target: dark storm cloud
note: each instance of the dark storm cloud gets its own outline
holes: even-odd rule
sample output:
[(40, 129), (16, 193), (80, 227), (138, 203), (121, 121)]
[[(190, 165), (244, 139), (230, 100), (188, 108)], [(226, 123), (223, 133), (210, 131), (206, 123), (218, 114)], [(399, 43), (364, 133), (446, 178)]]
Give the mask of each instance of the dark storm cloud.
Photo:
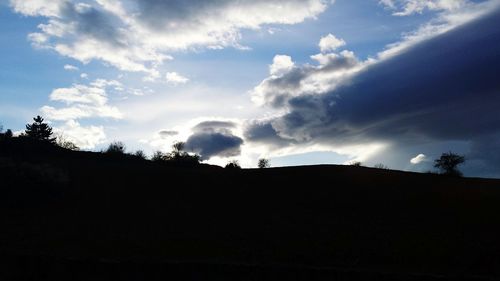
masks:
[(61, 12), (60, 17), (67, 23), (74, 25), (75, 29), (74, 32), (80, 36), (87, 36), (107, 43), (115, 47), (126, 47), (124, 35), (120, 31), (120, 20), (114, 16), (89, 5), (81, 4), (73, 4), (66, 1), (61, 7)]
[(279, 136), (277, 132), (269, 122), (265, 121), (260, 122), (256, 121), (251, 123), (247, 125), (247, 128), (244, 133), (245, 140), (256, 143), (260, 143), (269, 145), (275, 147), (281, 147), (289, 145), (294, 143), (294, 141), (285, 139)]
[[(263, 124), (252, 125), (247, 128), (246, 136), (252, 136), (249, 141), (270, 141), (274, 144), (288, 138), (304, 142), (309, 141), (337, 143), (360, 143), (380, 140), (401, 143), (417, 143), (430, 140), (435, 141), (462, 140), (474, 142), (473, 146), (478, 152), (484, 138), (496, 138), (500, 129), (500, 75), (500, 12), (496, 11), (492, 14), (436, 37), (418, 44), (403, 53), (370, 66), (350, 80), (348, 85), (342, 86), (331, 92), (320, 95), (305, 94), (286, 100), (287, 114)], [(289, 85), (293, 85), (298, 81), (292, 81)], [(498, 160), (495, 165), (500, 166)]]
[(235, 128), (236, 126), (237, 125), (233, 122), (227, 121), (206, 121), (200, 123), (194, 127), (193, 127), (192, 131), (200, 133), (201, 132), (218, 132), (222, 131), (226, 132), (231, 130)]
[(243, 143), (243, 139), (233, 134), (232, 130), (236, 127), (236, 123), (225, 121), (204, 121), (192, 128), (193, 133), (186, 142), (186, 150), (199, 154), (203, 161), (215, 156), (224, 157), (240, 156), (241, 151), (241, 146)]
[(229, 157), (236, 156), (240, 155), (241, 151), (241, 145), (243, 144), (243, 140), (237, 136), (224, 134), (220, 133), (196, 133), (189, 137), (186, 143), (186, 148), (190, 151), (197, 153), (201, 156), (202, 160), (206, 160), (210, 158), (215, 156), (224, 157)]

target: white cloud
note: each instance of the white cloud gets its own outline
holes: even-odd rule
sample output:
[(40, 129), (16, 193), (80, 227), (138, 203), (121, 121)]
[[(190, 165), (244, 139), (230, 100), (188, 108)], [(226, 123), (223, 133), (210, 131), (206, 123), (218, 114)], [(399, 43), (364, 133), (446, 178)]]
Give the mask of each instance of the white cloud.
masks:
[(249, 1), (215, 0), (200, 1), (196, 0), (174, 1), (150, 0), (98, 0), (84, 3), (74, 0), (9, 0), (14, 11), (27, 16), (39, 16), (47, 18), (47, 22), (38, 26), (39, 31), (31, 33), (29, 37), (35, 47), (52, 49), (62, 55), (76, 59), (86, 64), (93, 60), (99, 60), (125, 71), (142, 72), (148, 73), (153, 79), (156, 75), (155, 71), (163, 62), (172, 58), (168, 53), (180, 50), (190, 50), (198, 48), (218, 49), (228, 47), (246, 49), (239, 44), (242, 29), (258, 29), (267, 24), (296, 24), (315, 17), (324, 11), (330, 1), (322, 0), (278, 0), (274, 1), (260, 0)]
[(418, 154), (418, 155), (411, 159), (410, 162), (412, 164), (416, 165), (421, 163), (425, 161), (427, 161), (427, 156), (423, 154)]
[(443, 10), (450, 11), (456, 10), (462, 8), (470, 2), (466, 0), (380, 0), (379, 3), (390, 9), (395, 10), (393, 14), (397, 16), (406, 16), (418, 13), (421, 13), (426, 10), (437, 11)]
[(340, 47), (341, 47), (347, 44), (346, 43), (343, 39), (336, 38), (333, 34), (328, 34), (328, 35), (321, 38), (319, 44), (318, 44), (320, 48), (321, 52), (329, 52), (334, 51)]
[(86, 73), (81, 73), (80, 76), (82, 79), (88, 79), (88, 74)]
[(54, 127), (54, 131), (55, 133), (63, 135), (65, 139), (72, 142), (82, 149), (92, 149), (97, 145), (103, 143), (106, 139), (106, 137), (103, 126), (82, 126), (77, 122), (73, 120), (69, 120), (59, 127)]
[(70, 71), (78, 71), (79, 69), (79, 68), (73, 65), (67, 64), (65, 66), (64, 64), (64, 69)]
[(189, 80), (189, 79), (181, 75), (176, 72), (167, 72), (165, 77), (167, 82), (167, 83), (175, 85), (180, 84), (184, 84), (188, 82)]
[(421, 42), (445, 33), (483, 16), (488, 13), (497, 9), (500, 5), (500, 1), (496, 0), (492, 0), (479, 3), (464, 2), (464, 4), (454, 9), (445, 10), (432, 20), (421, 26), (415, 31), (404, 34), (402, 40), (388, 45), (386, 49), (377, 55), (377, 59), (382, 60), (387, 59), (403, 52), (415, 45)]
[(60, 88), (53, 90), (50, 95), (50, 99), (56, 101), (61, 101), (67, 104), (80, 103), (96, 105), (103, 105), (107, 103), (107, 98), (105, 90), (101, 88), (85, 86), (85, 85), (76, 84), (69, 88)]
[(319, 65), (314, 65), (308, 64), (296, 66), (293, 62), (290, 56), (276, 55), (270, 68), (270, 76), (264, 80), (251, 91), (252, 101), (258, 105), (269, 105), (275, 108), (279, 108), (286, 107), (286, 103), (289, 99), (303, 95), (318, 95), (334, 89), (347, 80), (352, 75), (365, 67), (371, 60), (363, 62), (358, 60), (352, 51), (343, 51), (340, 53), (317, 54), (310, 57), (319, 63)]
[(69, 106), (57, 109), (51, 106), (43, 106), (41, 109), (42, 113), (49, 119), (56, 120), (71, 120), (83, 118), (97, 117), (119, 119), (123, 118), (123, 115), (118, 108), (108, 105), (108, 98), (106, 90), (107, 87), (119, 87), (123, 86), (120, 82), (113, 80), (97, 79), (88, 85), (75, 84), (68, 88), (58, 88), (53, 90), (49, 97), (53, 101), (63, 102)]
[(30, 16), (37, 16), (54, 17), (59, 15), (61, 7), (65, 0), (50, 0), (46, 1), (40, 0), (11, 0), (10, 3), (11, 7), (13, 8), (15, 12)]
[(47, 119), (61, 121), (77, 119), (90, 117), (92, 113), (84, 109), (77, 107), (69, 107), (57, 109), (53, 107), (49, 106), (44, 106), (39, 109), (42, 113)]
[(112, 80), (100, 79), (101, 78), (97, 79), (91, 83), (89, 84), (92, 85), (94, 87), (100, 88), (113, 87), (121, 87), (123, 86), (122, 83), (116, 80)]
[(50, 106), (44, 106), (40, 109), (43, 115), (47, 117), (47, 119), (54, 120), (62, 121), (94, 117), (105, 118), (122, 119), (123, 115), (119, 109), (115, 107), (106, 105), (102, 106), (91, 106), (79, 104), (73, 106), (61, 108), (58, 109)]
[(291, 70), (294, 66), (294, 62), (293, 62), (291, 57), (286, 55), (276, 55), (273, 59), (273, 64), (269, 66), (270, 74), (273, 75), (281, 75)]
[[(344, 155), (348, 154), (355, 159), (369, 155), (364, 148), (375, 145), (375, 150), (390, 146), (384, 140), (363, 138), (363, 133), (370, 130), (372, 126), (362, 127), (356, 127), (347, 122), (343, 124), (340, 109), (347, 110), (343, 114), (354, 120), (356, 114), (342, 107), (337, 103), (346, 103), (347, 97), (351, 101), (357, 99), (353, 96), (369, 95), (370, 89), (365, 90), (341, 97), (335, 96), (341, 91), (336, 91), (344, 85), (348, 88), (354, 78), (382, 65), (390, 58), (411, 51), (413, 46), (452, 30), (484, 15), (500, 6), (500, 1), (495, 0), (477, 4), (468, 4), (461, 8), (446, 10), (437, 14), (435, 18), (415, 31), (404, 35), (402, 40), (388, 46), (374, 58), (370, 58), (364, 61), (358, 60), (352, 51), (321, 53), (310, 57), (319, 64), (290, 65), (277, 76), (272, 73), (251, 91), (253, 101), (259, 105), (265, 105), (275, 111), (264, 118), (249, 123), (245, 134), (246, 140), (254, 145), (262, 145), (261, 150), (279, 151), (285, 154), (302, 152), (315, 145), (320, 145), (324, 151), (332, 150)], [(358, 144), (362, 148), (356, 151), (346, 144)], [(283, 61), (293, 62), (290, 57)], [(365, 106), (367, 111), (370, 106)], [(318, 146), (316, 151), (320, 151)]]

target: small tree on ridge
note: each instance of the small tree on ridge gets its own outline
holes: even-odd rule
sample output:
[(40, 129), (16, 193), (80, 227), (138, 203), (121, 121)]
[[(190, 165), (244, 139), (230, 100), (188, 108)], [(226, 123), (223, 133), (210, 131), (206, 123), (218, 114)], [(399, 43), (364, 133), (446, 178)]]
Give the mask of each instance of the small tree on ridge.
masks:
[(442, 154), (438, 160), (437, 158), (434, 162), (434, 167), (439, 169), (441, 173), (442, 174), (456, 176), (462, 176), (461, 170), (460, 172), (457, 167), (465, 162), (465, 157), (454, 153), (450, 152)]
[(52, 129), (48, 124), (43, 122), (45, 120), (40, 116), (38, 116), (32, 119), (35, 121), (31, 124), (27, 124), (26, 126), (25, 135), (30, 138), (41, 141), (46, 141), (51, 143), (55, 143), (56, 142), (56, 138), (51, 136), (53, 135)]
[(265, 158), (262, 158), (258, 160), (258, 168), (262, 169), (265, 168), (269, 168), (270, 166), (270, 162), (269, 160)]

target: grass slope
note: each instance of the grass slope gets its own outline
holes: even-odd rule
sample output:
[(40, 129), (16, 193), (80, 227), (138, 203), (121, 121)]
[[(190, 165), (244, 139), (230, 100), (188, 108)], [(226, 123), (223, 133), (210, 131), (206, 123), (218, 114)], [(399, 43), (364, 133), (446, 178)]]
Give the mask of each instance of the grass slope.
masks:
[(500, 180), (460, 178), (349, 166), (312, 166), (283, 168), (231, 170), (205, 165), (193, 168), (163, 165), (125, 155), (107, 155), (99, 153), (69, 151), (40, 144), (13, 140), (0, 144), (0, 176), (2, 180), (0, 191), (0, 278), (31, 280), (39, 279), (66, 280), (70, 274), (74, 280), (99, 280), (104, 276), (128, 275), (121, 280), (136, 280), (135, 275), (148, 276), (147, 280), (164, 280), (170, 274), (197, 279), (197, 273), (210, 280), (242, 279), (372, 280), (493, 280), (500, 276)]

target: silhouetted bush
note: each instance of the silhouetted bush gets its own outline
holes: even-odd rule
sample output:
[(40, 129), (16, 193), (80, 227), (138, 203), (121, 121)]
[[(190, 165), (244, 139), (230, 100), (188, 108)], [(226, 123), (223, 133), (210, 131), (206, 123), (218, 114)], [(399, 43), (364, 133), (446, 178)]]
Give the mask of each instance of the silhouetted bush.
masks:
[(270, 161), (268, 159), (262, 158), (258, 160), (258, 168), (262, 168), (261, 169), (265, 168), (269, 168), (270, 166)]
[(188, 154), (190, 153), (184, 151), (185, 142), (177, 142), (173, 144), (172, 148), (172, 152), (163, 155), (165, 161), (176, 164), (176, 165), (187, 166), (192, 166), (200, 164), (201, 158), (199, 155), (195, 154)]
[(348, 164), (351, 166), (360, 167), (362, 166), (362, 162), (358, 161), (354, 161)]
[(11, 129), (7, 129), (5, 133), (4, 134), (4, 138), (9, 139), (7, 138), (11, 138), (13, 137), (13, 133)]
[(165, 154), (163, 152), (159, 151), (155, 151), (152, 156), (151, 159), (151, 161), (157, 162), (166, 161)]
[(134, 153), (134, 157), (135, 156), (141, 159), (145, 159), (143, 160), (147, 159), (147, 157), (143, 150), (138, 150)]
[(124, 154), (125, 152), (125, 144), (119, 141), (114, 141), (116, 142), (112, 142), (105, 151), (105, 153), (112, 154)]
[(40, 116), (38, 116), (32, 119), (35, 121), (31, 124), (26, 124), (25, 136), (36, 140), (42, 141), (46, 141), (51, 143), (55, 143), (56, 142), (56, 138), (52, 137), (53, 133), (52, 134), (52, 129), (48, 124), (43, 122), (45, 120)]
[(462, 176), (462, 172), (458, 170), (458, 166), (464, 163), (465, 161), (465, 157), (454, 153), (450, 152), (442, 154), (439, 159), (437, 159), (433, 162), (435, 162), (434, 167), (439, 169), (441, 174), (443, 174), (453, 176)]
[(13, 137), (13, 132), (9, 129), (4, 132), (0, 130), (0, 140), (9, 139)]
[(388, 166), (385, 165), (381, 163), (377, 163), (379, 164), (375, 164), (374, 167), (374, 168), (381, 169), (388, 169)]
[(225, 165), (225, 168), (228, 169), (241, 169), (241, 167), (238, 161), (236, 160), (232, 160), (234, 161), (231, 161)]
[(60, 147), (70, 150), (77, 151), (81, 150), (80, 149), (77, 145), (70, 141), (66, 139), (63, 135), (59, 135), (56, 140), (56, 144)]

